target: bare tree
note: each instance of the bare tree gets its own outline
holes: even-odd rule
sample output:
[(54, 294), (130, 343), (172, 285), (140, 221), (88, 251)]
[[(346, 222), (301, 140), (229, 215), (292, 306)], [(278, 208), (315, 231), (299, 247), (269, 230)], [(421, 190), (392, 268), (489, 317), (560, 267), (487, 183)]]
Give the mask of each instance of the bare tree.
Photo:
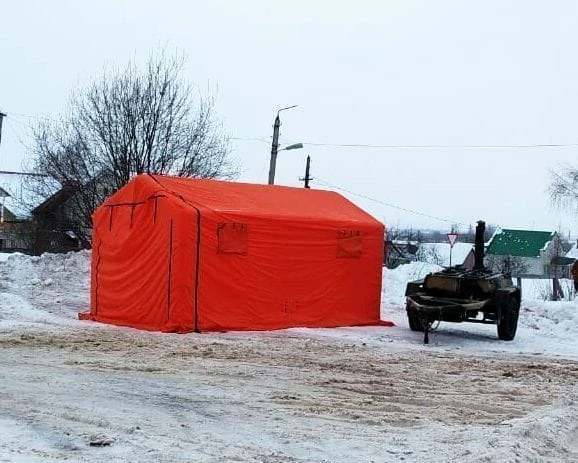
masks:
[(558, 206), (574, 210), (578, 209), (578, 169), (567, 164), (558, 171), (552, 171), (550, 184), (548, 190), (552, 203)]
[(485, 239), (486, 241), (493, 236), (499, 227), (495, 224), (488, 223), (486, 224), (485, 235)]
[(507, 255), (487, 255), (485, 259), (485, 266), (510, 277), (521, 277), (528, 272), (529, 268), (527, 264), (519, 257)]
[(73, 94), (66, 112), (58, 121), (44, 121), (34, 131), (35, 145), (32, 169), (46, 177), (34, 177), (28, 187), (34, 194), (45, 197), (54, 190), (54, 182), (76, 188), (77, 193), (69, 198), (71, 217), (66, 217), (75, 224), (78, 232), (84, 228), (91, 228), (91, 213), (107, 196), (125, 184), (133, 176), (140, 173), (169, 174), (186, 177), (233, 178), (238, 172), (230, 157), (228, 139), (214, 116), (214, 102), (212, 98), (194, 97), (193, 88), (182, 79), (184, 59), (177, 56), (169, 57), (162, 53), (151, 57), (143, 72), (132, 62), (123, 70), (104, 73), (102, 77), (82, 91)]
[(441, 266), (443, 266), (443, 259), (438, 250), (435, 243), (421, 243), (416, 254), (416, 260), (422, 262), (434, 264)]

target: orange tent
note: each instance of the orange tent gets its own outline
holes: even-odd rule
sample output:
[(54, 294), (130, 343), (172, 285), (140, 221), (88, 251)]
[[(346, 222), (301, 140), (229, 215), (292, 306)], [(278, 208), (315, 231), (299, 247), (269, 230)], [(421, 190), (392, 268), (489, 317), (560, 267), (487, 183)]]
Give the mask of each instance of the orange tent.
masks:
[(107, 200), (94, 213), (90, 312), (80, 314), (80, 318), (144, 329), (175, 332), (230, 330), (264, 330), (294, 327), (326, 327), (380, 324), (380, 303), (384, 226), (372, 217), (337, 193), (318, 190), (198, 179), (189, 179), (142, 174), (136, 177)]

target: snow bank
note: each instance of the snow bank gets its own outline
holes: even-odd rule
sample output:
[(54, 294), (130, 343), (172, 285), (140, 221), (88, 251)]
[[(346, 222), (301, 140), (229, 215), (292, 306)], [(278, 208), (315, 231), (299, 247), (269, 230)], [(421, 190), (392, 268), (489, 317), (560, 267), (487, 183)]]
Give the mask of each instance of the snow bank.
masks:
[(530, 301), (522, 304), (521, 321), (523, 325), (535, 331), (544, 336), (554, 336), (568, 338), (576, 337), (576, 330), (578, 326), (578, 305), (576, 302)]
[[(5, 331), (20, 325), (38, 328), (41, 324), (52, 331), (64, 326), (68, 329), (89, 329), (97, 326), (108, 330), (106, 326), (79, 321), (76, 313), (89, 309), (90, 251), (82, 251), (65, 254), (45, 254), (39, 257), (13, 253), (5, 262), (0, 262), (0, 330)], [(505, 352), (529, 354), (549, 354), (578, 358), (578, 337), (574, 336), (578, 324), (578, 301), (565, 301), (561, 302), (545, 301), (540, 286), (546, 283), (534, 280), (523, 280), (523, 298), (518, 330), (515, 341), (509, 342), (499, 342), (496, 338), (496, 327), (492, 325), (442, 323), (431, 338), (431, 347), (457, 348), (473, 352), (485, 352), (492, 355)], [(367, 342), (378, 342), (395, 343), (397, 349), (422, 347), (422, 337), (408, 329), (405, 309), (405, 290), (407, 282), (423, 278), (427, 274), (441, 269), (438, 265), (419, 262), (413, 262), (391, 270), (383, 267), (381, 318), (395, 322), (397, 327), (374, 332), (370, 329), (347, 328), (327, 330), (300, 330), (311, 334)]]
[(31, 256), (18, 253), (11, 254), (4, 262), (3, 271), (3, 279), (21, 288), (40, 285), (45, 286), (62, 283), (74, 285), (70, 289), (80, 286), (84, 288), (88, 287), (90, 278), (90, 250), (63, 254), (56, 254), (46, 253), (41, 256)]
[(40, 308), (34, 307), (23, 298), (17, 295), (8, 293), (0, 293), (0, 306), (2, 309), (0, 313), (0, 327), (4, 328), (25, 325), (30, 323), (35, 324), (51, 323), (56, 324), (62, 320), (49, 312)]
[(31, 256), (18, 253), (11, 254), (6, 260), (0, 262), (0, 330), (8, 330), (18, 326), (28, 325), (33, 328), (42, 325), (52, 325), (54, 330), (62, 326), (81, 328), (82, 324), (78, 319), (77, 312), (88, 309), (90, 280), (90, 250), (63, 254), (53, 254), (47, 253), (40, 256)]
[(423, 262), (410, 262), (412, 263), (401, 265), (394, 269), (383, 268), (382, 279), (382, 306), (396, 306), (405, 304), (405, 291), (407, 282), (423, 278), (429, 273), (438, 271), (443, 268), (437, 265)]
[[(530, 301), (535, 300), (540, 300), (544, 301), (551, 300), (553, 289), (553, 284), (551, 279), (522, 279), (522, 299)], [(564, 300), (574, 300), (575, 296), (573, 281), (568, 279), (561, 279), (559, 280), (564, 296)]]

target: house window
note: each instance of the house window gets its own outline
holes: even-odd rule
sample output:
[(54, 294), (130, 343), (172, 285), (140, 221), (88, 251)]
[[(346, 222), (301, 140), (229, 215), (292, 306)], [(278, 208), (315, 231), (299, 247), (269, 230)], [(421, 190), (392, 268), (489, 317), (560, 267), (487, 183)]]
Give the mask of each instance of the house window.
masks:
[(217, 227), (218, 246), (217, 251), (220, 254), (231, 254), (246, 255), (248, 248), (248, 228), (246, 224), (240, 223), (220, 223)]
[(357, 230), (339, 230), (337, 237), (337, 258), (357, 258), (361, 257), (363, 248), (361, 231)]

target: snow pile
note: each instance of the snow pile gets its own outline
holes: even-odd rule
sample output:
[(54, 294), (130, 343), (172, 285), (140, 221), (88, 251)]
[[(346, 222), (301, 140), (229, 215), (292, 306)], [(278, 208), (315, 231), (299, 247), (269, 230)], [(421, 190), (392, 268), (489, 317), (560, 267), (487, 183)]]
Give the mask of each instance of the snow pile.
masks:
[(568, 338), (576, 337), (576, 330), (578, 326), (578, 303), (574, 302), (534, 301), (529, 301), (522, 304), (520, 320), (523, 325), (533, 330), (538, 331), (544, 336), (554, 336)]
[[(553, 282), (549, 279), (522, 279), (522, 300), (538, 300), (547, 301), (552, 299), (553, 287)], [(574, 300), (575, 296), (575, 293), (573, 281), (568, 279), (560, 279), (559, 282), (564, 295), (564, 300)]]
[(6, 293), (0, 293), (0, 306), (2, 309), (0, 313), (0, 327), (5, 328), (31, 324), (59, 323), (61, 319), (42, 309), (34, 307), (23, 298), (17, 295)]
[(41, 256), (32, 256), (16, 253), (9, 256), (5, 261), (3, 278), (8, 282), (20, 288), (40, 285), (47, 286), (63, 284), (66, 286), (71, 283), (79, 284), (83, 287), (88, 287), (90, 279), (90, 250), (63, 254), (54, 254), (46, 253)]
[(401, 306), (405, 306), (405, 291), (407, 282), (422, 279), (429, 273), (438, 271), (443, 268), (437, 265), (423, 262), (410, 262), (412, 263), (401, 265), (394, 269), (389, 269), (383, 266), (382, 281), (382, 307)]
[(0, 264), (0, 330), (6, 330), (27, 324), (34, 326), (45, 324), (57, 326), (81, 327), (81, 323), (77, 318), (77, 312), (88, 309), (90, 280), (90, 250), (63, 254), (53, 254), (47, 253), (40, 256), (31, 256), (18, 253), (12, 254)]

